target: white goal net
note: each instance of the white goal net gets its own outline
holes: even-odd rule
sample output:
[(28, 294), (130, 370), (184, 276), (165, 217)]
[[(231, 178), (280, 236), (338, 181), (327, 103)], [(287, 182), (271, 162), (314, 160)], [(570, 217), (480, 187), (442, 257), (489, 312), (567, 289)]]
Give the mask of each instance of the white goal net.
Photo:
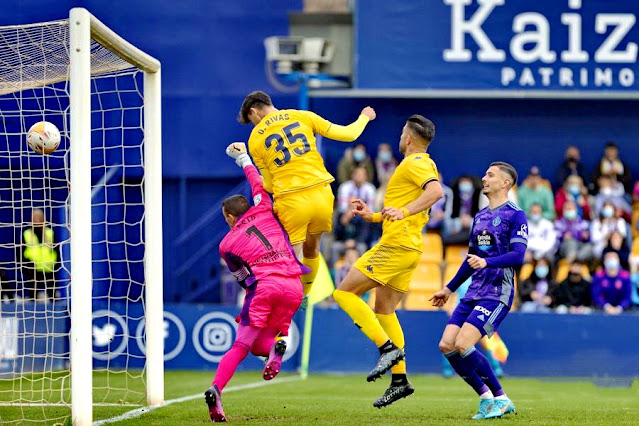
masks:
[[(147, 122), (149, 103), (154, 102), (153, 113), (159, 115), (159, 92), (152, 98), (144, 97), (149, 78), (131, 59), (141, 53), (113, 34), (81, 8), (76, 20), (72, 12), (71, 25), (90, 25), (91, 38), (89, 50), (75, 44), (69, 20), (0, 28), (0, 424), (61, 423), (89, 424), (95, 418), (110, 417), (153, 400), (147, 394), (147, 329), (159, 329), (150, 322), (147, 298), (153, 299), (161, 319), (161, 261), (154, 252), (154, 272), (146, 272), (149, 256), (147, 232), (150, 225), (157, 230), (158, 215), (149, 215), (149, 193), (158, 194), (157, 160), (152, 167), (152, 176), (148, 175), (149, 152), (159, 157), (159, 151), (148, 150), (147, 144), (159, 144), (159, 130), (150, 142)], [(26, 136), (29, 127), (40, 120), (55, 124), (62, 136), (59, 148), (47, 156), (29, 149)], [(84, 60), (73, 54), (90, 56), (90, 70), (72, 69), (72, 63)], [(160, 294), (149, 294), (147, 284), (153, 278)], [(91, 401), (91, 409), (76, 406)], [(72, 79), (86, 79), (86, 87)], [(154, 374), (162, 374), (155, 360)], [(154, 398), (163, 398), (163, 387)], [(119, 53), (118, 43), (126, 43)], [(88, 225), (80, 228), (73, 221)], [(83, 260), (78, 252), (87, 254)]]

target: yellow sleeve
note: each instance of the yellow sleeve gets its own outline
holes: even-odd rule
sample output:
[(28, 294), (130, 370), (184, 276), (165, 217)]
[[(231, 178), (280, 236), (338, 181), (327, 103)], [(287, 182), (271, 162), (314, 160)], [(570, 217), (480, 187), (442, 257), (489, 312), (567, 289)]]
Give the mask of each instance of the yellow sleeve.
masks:
[(260, 151), (262, 144), (256, 142), (256, 138), (252, 134), (249, 140), (248, 147), (249, 153), (252, 158), (255, 165), (259, 171), (262, 176), (264, 189), (269, 193), (273, 193), (272, 176), (268, 168), (264, 162), (263, 157), (263, 152)]
[(357, 139), (362, 133), (369, 121), (368, 117), (364, 115), (360, 115), (356, 121), (346, 126), (343, 126), (335, 124), (310, 111), (304, 111), (304, 115), (311, 121), (314, 132), (331, 139), (340, 141), (351, 142)]
[(428, 161), (424, 161), (419, 159), (414, 159), (406, 169), (406, 174), (409, 180), (423, 189), (430, 182), (438, 179), (438, 174), (436, 166), (432, 160)]

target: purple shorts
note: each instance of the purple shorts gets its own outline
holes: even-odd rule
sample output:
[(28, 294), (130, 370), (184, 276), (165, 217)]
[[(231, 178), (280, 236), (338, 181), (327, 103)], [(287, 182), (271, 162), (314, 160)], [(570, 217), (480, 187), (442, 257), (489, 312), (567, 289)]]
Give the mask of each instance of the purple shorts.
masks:
[(476, 327), (482, 334), (491, 337), (510, 310), (508, 306), (498, 301), (486, 300), (461, 300), (449, 319), (448, 324), (458, 325), (461, 328), (465, 322), (469, 323)]

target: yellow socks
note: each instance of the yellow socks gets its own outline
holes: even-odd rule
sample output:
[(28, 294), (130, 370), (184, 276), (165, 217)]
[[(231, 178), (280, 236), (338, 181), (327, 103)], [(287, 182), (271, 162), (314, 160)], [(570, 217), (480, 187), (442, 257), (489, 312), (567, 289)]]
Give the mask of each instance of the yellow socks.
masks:
[[(395, 313), (388, 315), (380, 314), (376, 314), (378, 321), (393, 343), (400, 348), (404, 348), (405, 344), (403, 331)], [(403, 360), (391, 368), (391, 372), (394, 374), (406, 374), (406, 364)]]
[(339, 306), (351, 317), (354, 322), (368, 338), (374, 342), (377, 347), (381, 346), (389, 340), (389, 337), (383, 329), (371, 308), (359, 297), (356, 294), (339, 290), (335, 290), (333, 294), (334, 299)]
[(302, 281), (304, 289), (304, 295), (308, 295), (311, 289), (318, 272), (320, 263), (320, 255), (314, 258), (309, 258), (303, 257), (302, 262), (303, 264), (311, 269), (311, 272), (307, 274), (300, 276)]

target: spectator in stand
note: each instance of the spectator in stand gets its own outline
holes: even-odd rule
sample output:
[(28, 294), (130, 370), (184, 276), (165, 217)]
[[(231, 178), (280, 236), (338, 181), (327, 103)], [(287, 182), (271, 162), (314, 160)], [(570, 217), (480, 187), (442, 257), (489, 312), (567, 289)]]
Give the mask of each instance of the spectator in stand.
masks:
[(376, 196), (376, 190), (373, 184), (367, 181), (367, 172), (365, 168), (358, 167), (354, 169), (352, 173), (352, 179), (343, 183), (338, 187), (337, 194), (337, 207), (335, 210), (335, 220), (333, 234), (334, 240), (331, 246), (330, 254), (328, 260), (329, 265), (333, 265), (344, 251), (352, 246), (362, 253), (368, 249), (371, 241), (374, 237), (373, 232), (373, 228), (370, 223), (364, 221), (361, 217), (353, 215), (350, 203), (352, 199), (359, 198), (364, 200), (368, 203), (374, 203)]
[(619, 152), (618, 147), (614, 141), (610, 141), (606, 143), (604, 155), (600, 161), (598, 166), (593, 175), (593, 181), (599, 183), (599, 178), (603, 176), (608, 176), (622, 184), (625, 190), (629, 192), (631, 188), (631, 173), (630, 169), (619, 157)]
[(525, 262), (528, 263), (534, 260), (545, 258), (549, 263), (553, 263), (557, 247), (557, 234), (554, 226), (552, 222), (542, 217), (542, 209), (540, 204), (533, 204), (530, 209), (528, 216), (528, 241), (527, 250), (525, 256)]
[(550, 295), (553, 301), (552, 306), (560, 313), (591, 313), (591, 293), (590, 282), (584, 278), (583, 273), (584, 264), (577, 262), (573, 262), (570, 266), (568, 277), (558, 285), (550, 290)]
[(350, 248), (346, 248), (344, 254), (343, 263), (336, 269), (335, 274), (335, 282), (340, 283), (342, 282), (353, 265), (359, 259), (360, 255), (356, 248), (352, 247)]
[(568, 200), (574, 201), (577, 206), (577, 212), (580, 217), (586, 220), (591, 220), (590, 205), (588, 199), (588, 190), (583, 183), (582, 178), (578, 175), (569, 175), (566, 179), (562, 187), (557, 190), (555, 197), (555, 209), (557, 218), (561, 218), (563, 214), (563, 209), (564, 203)]
[(453, 205), (453, 192), (451, 188), (445, 184), (441, 172), (439, 172), (439, 180), (443, 193), (443, 197), (438, 200), (431, 208), (429, 214), (430, 218), (427, 224), (427, 229), (432, 230), (441, 230), (444, 234), (444, 226), (450, 219), (452, 215)]
[(585, 169), (580, 160), (580, 150), (575, 146), (570, 146), (566, 149), (563, 163), (560, 166), (557, 173), (557, 186), (562, 186), (569, 176), (580, 176), (584, 184), (586, 181)]
[(474, 215), (479, 211), (479, 201), (482, 185), (480, 179), (474, 176), (468, 175), (462, 175), (452, 184), (453, 198), (453, 204), (451, 218), (445, 222), (443, 239), (445, 244), (467, 244), (469, 237)]
[(621, 268), (618, 255), (613, 252), (608, 252), (604, 258), (604, 269), (597, 272), (594, 277), (592, 285), (592, 298), (594, 305), (597, 309), (603, 309), (605, 313), (613, 315), (619, 314), (631, 307), (631, 302), (632, 286), (629, 272)]
[(337, 173), (338, 177), (338, 183), (341, 184), (349, 180), (352, 176), (353, 170), (358, 167), (362, 167), (366, 169), (367, 173), (367, 181), (372, 182), (374, 178), (375, 174), (374, 166), (370, 156), (367, 154), (365, 146), (359, 142), (358, 144), (354, 146), (352, 150), (345, 150), (344, 155), (338, 165)]
[(603, 264), (603, 259), (608, 252), (616, 252), (620, 260), (620, 264), (622, 269), (626, 270), (630, 270), (630, 249), (628, 243), (627, 245), (626, 239), (623, 235), (619, 230), (615, 229), (610, 234), (607, 240), (607, 244), (602, 253), (602, 262)]
[(337, 218), (335, 226), (335, 236), (337, 240), (343, 241), (347, 239), (355, 239), (358, 243), (370, 244), (371, 225), (361, 217), (353, 215), (351, 205), (351, 201), (355, 199), (360, 199), (369, 205), (373, 205), (376, 197), (376, 189), (374, 185), (368, 181), (367, 170), (362, 167), (357, 167), (352, 172), (352, 179), (343, 183), (338, 187), (337, 208)]
[(375, 206), (377, 211), (379, 211), (384, 207), (383, 204), (387, 186), (389, 180), (396, 168), (398, 164), (397, 160), (394, 158), (391, 146), (386, 143), (381, 143), (378, 148), (378, 152), (375, 164), (379, 186), (377, 192), (377, 196)]
[(603, 251), (607, 244), (613, 232), (616, 231), (620, 233), (623, 240), (628, 236), (627, 223), (620, 217), (621, 211), (616, 209), (612, 201), (608, 201), (603, 204), (599, 217), (591, 223), (591, 242), (593, 246), (594, 255), (599, 259), (602, 255)]
[(394, 158), (391, 146), (387, 143), (381, 143), (378, 147), (377, 157), (375, 161), (375, 166), (380, 189), (385, 187), (393, 174), (399, 162)]
[(559, 240), (559, 253), (561, 258), (565, 258), (570, 264), (576, 260), (583, 262), (589, 262), (593, 257), (593, 251), (590, 242), (589, 222), (581, 218), (577, 214), (576, 205), (574, 201), (566, 201), (564, 205), (563, 217), (555, 222), (555, 227)]
[(537, 166), (533, 166), (530, 170), (529, 174), (518, 190), (519, 207), (525, 211), (529, 211), (532, 204), (540, 204), (542, 208), (542, 216), (549, 220), (555, 220), (554, 201), (552, 191), (547, 180), (543, 179)]
[(549, 306), (553, 303), (549, 293), (555, 284), (552, 278), (550, 266), (549, 262), (543, 258), (534, 261), (534, 269), (530, 277), (519, 285), (518, 291), (521, 303), (521, 312), (550, 312)]
[(625, 198), (625, 192), (623, 187), (620, 183), (609, 176), (602, 176), (598, 178), (599, 187), (599, 191), (595, 197), (595, 206), (594, 216), (598, 216), (600, 215), (605, 202), (610, 201), (614, 204), (614, 206), (622, 209), (624, 218), (629, 222), (631, 218), (632, 208)]
[(637, 203), (639, 203), (639, 181), (637, 181), (634, 186), (632, 193), (632, 202), (636, 204)]

